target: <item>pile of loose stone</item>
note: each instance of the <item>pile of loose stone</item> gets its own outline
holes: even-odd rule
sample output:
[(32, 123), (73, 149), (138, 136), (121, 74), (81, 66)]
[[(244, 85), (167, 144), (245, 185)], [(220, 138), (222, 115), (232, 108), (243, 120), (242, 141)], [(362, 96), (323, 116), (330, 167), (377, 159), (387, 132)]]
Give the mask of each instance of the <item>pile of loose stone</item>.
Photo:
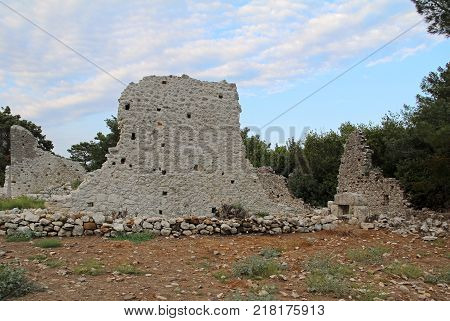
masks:
[(179, 237), (183, 235), (187, 236), (195, 234), (207, 235), (218, 234), (224, 235), (246, 233), (277, 234), (299, 232), (310, 232), (337, 228), (338, 220), (336, 216), (328, 215), (324, 216), (316, 215), (309, 217), (282, 217), (266, 216), (262, 217), (254, 216), (243, 218), (220, 219), (215, 217), (199, 217), (195, 216), (171, 218), (155, 217), (129, 217), (121, 218), (99, 214), (90, 214), (64, 215), (52, 212), (47, 209), (28, 209), (24, 210), (15, 209), (7, 211), (0, 212), (0, 234), (31, 233), (38, 237), (43, 236), (80, 236), (84, 235), (113, 236), (119, 233), (148, 231), (157, 235)]
[(357, 224), (364, 229), (388, 229), (399, 234), (418, 234), (422, 235), (424, 240), (434, 240), (438, 237), (444, 237), (449, 234), (450, 218), (449, 214), (438, 213), (430, 211), (419, 211), (411, 210), (406, 213), (402, 213), (397, 215), (380, 215), (377, 217), (372, 218), (368, 217), (364, 222), (360, 222), (356, 217), (340, 217), (340, 220), (347, 221), (351, 224)]

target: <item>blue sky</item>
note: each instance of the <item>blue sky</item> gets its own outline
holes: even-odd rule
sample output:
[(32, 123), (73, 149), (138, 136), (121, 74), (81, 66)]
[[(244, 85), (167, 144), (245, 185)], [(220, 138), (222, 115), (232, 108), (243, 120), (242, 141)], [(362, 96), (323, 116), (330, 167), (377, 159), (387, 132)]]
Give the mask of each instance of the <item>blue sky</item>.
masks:
[[(343, 71), (422, 19), (409, 0), (357, 0), (323, 1), (301, 0), (203, 1), (45, 1), (15, 1), (1, 0), (126, 83), (135, 82), (147, 75), (187, 74), (197, 79), (216, 81), (225, 80), (237, 83), (242, 107), (241, 126), (260, 127)], [(117, 113), (117, 100), (124, 88), (122, 84), (91, 65), (0, 3), (0, 106), (10, 105), (14, 112), (41, 125), (46, 135), (55, 143), (55, 152), (66, 155), (66, 149), (72, 144), (93, 138), (97, 131), (105, 130), (104, 119)], [(281, 141), (292, 135), (299, 137), (305, 127), (321, 131), (337, 128), (344, 121), (359, 123), (378, 122), (387, 111), (399, 111), (404, 104), (414, 104), (421, 80), (426, 74), (449, 61), (450, 43), (444, 37), (426, 34), (426, 24), (422, 23), (393, 43), (270, 125), (283, 130)], [(275, 143), (280, 138), (274, 134), (267, 139)]]

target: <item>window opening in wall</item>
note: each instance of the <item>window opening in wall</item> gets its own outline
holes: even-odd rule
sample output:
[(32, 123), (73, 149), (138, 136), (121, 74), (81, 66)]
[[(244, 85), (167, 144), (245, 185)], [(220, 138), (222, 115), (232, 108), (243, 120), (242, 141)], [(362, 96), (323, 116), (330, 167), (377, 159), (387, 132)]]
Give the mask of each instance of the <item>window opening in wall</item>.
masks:
[(131, 136), (131, 140), (135, 140), (136, 138), (136, 133), (132, 133)]
[(161, 209), (160, 211), (159, 209), (159, 214), (163, 214)]
[(167, 191), (163, 191), (162, 194), (163, 196), (167, 196), (168, 192)]
[(223, 177), (224, 173), (223, 170), (221, 174), (222, 174)]
[(121, 160), (121, 164), (125, 164), (126, 160), (126, 158), (122, 158)]
[(235, 183), (235, 180), (232, 180), (230, 181), (232, 185), (233, 184)]
[(168, 81), (164, 80), (160, 83), (165, 84), (167, 84), (167, 82)]
[(126, 103), (125, 106), (125, 110), (130, 110), (130, 103)]
[(94, 203), (92, 202), (88, 202), (87, 205), (89, 207), (93, 207), (94, 205)]
[(166, 170), (162, 170), (162, 175), (166, 175)]
[(116, 165), (116, 162), (114, 161), (113, 160), (112, 165)]
[(160, 110), (161, 112), (161, 108), (160, 108), (155, 109), (159, 112)]
[(161, 143), (161, 147), (165, 147), (165, 143)]
[(212, 207), (211, 213), (212, 212), (214, 215), (217, 211), (216, 207)]
[(217, 96), (221, 99), (224, 97), (222, 96), (224, 95), (220, 94)]
[(132, 168), (132, 164), (129, 164), (129, 168)]
[(187, 113), (187, 118), (190, 119), (191, 117), (191, 113)]
[(198, 171), (199, 168), (197, 164), (195, 164), (193, 169), (196, 171)]
[(338, 205), (341, 210), (343, 215), (345, 215), (349, 214), (350, 210), (350, 206), (348, 205)]

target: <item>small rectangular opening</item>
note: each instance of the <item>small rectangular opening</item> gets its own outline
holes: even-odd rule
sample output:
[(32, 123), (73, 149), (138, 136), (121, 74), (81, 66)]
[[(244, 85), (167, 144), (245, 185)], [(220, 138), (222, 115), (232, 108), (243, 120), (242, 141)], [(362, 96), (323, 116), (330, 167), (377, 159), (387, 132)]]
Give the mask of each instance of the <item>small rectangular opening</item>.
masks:
[(167, 191), (163, 191), (162, 194), (163, 196), (167, 196), (168, 194), (168, 192)]
[(197, 164), (195, 164), (193, 169), (196, 171), (198, 171), (199, 168)]
[(125, 110), (130, 110), (130, 103), (126, 103), (125, 106)]
[(162, 175), (166, 175), (166, 170), (162, 170)]
[(159, 214), (162, 214), (162, 210), (159, 210)]
[(187, 113), (187, 118), (190, 119), (191, 117), (191, 113)]
[(156, 110), (159, 112), (160, 110), (161, 112), (161, 108), (158, 107)]
[(230, 181), (232, 185), (233, 184), (235, 183), (235, 180), (232, 180)]
[(348, 205), (338, 205), (342, 213), (342, 215), (348, 215), (350, 212), (350, 206)]
[(135, 140), (136, 138), (136, 133), (132, 133), (131, 138), (131, 140)]
[(126, 158), (122, 158), (121, 160), (121, 164), (125, 164), (126, 160)]
[(211, 211), (214, 215), (216, 213), (217, 209), (214, 207), (213, 206)]
[(224, 95), (220, 94), (217, 96), (221, 99), (224, 97), (222, 96)]
[(92, 202), (88, 202), (87, 205), (87, 207), (93, 207), (94, 205), (94, 203)]
[(167, 84), (167, 82), (168, 81), (164, 80), (160, 83), (165, 84)]
[(161, 147), (165, 147), (165, 143), (161, 143)]

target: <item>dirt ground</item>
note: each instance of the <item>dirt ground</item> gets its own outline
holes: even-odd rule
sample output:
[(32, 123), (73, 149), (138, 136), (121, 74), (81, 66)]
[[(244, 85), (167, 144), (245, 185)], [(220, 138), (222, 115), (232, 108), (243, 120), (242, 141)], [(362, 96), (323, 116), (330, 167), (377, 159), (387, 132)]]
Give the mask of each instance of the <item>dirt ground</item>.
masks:
[[(383, 230), (366, 231), (348, 226), (340, 226), (338, 230), (304, 234), (291, 234), (278, 236), (256, 235), (226, 236), (203, 236), (183, 237), (179, 239), (159, 237), (152, 240), (137, 244), (127, 241), (110, 240), (97, 237), (62, 238), (63, 247), (46, 249), (36, 247), (33, 242), (6, 242), (4, 237), (0, 238), (0, 250), (7, 252), (0, 261), (14, 265), (19, 265), (27, 271), (27, 276), (44, 287), (45, 291), (32, 293), (18, 299), (23, 300), (230, 300), (239, 295), (244, 298), (249, 292), (264, 297), (270, 287), (271, 298), (278, 300), (319, 300), (356, 299), (352, 296), (342, 297), (331, 294), (326, 295), (308, 292), (307, 279), (308, 273), (305, 269), (305, 261), (317, 254), (324, 254), (351, 268), (354, 274), (347, 279), (355, 289), (369, 287), (383, 298), (389, 300), (450, 300), (449, 284), (442, 283), (426, 283), (423, 276), (414, 279), (390, 273), (387, 267), (397, 260), (418, 266), (425, 275), (450, 266), (449, 239), (442, 239), (432, 242), (427, 242), (416, 236), (405, 237)], [(281, 274), (259, 279), (245, 279), (230, 275), (234, 263), (246, 257), (258, 254), (263, 248), (280, 248), (283, 254), (275, 260), (285, 267)], [(348, 249), (383, 245), (391, 251), (384, 256), (382, 263), (370, 264), (356, 263), (348, 258)], [(104, 267), (104, 273), (97, 275), (82, 275), (75, 273), (77, 266), (88, 259), (97, 259)], [(143, 273), (136, 275), (120, 274), (114, 271), (120, 264), (131, 264)], [(35, 260), (36, 256), (60, 260), (61, 265), (50, 267)]]

